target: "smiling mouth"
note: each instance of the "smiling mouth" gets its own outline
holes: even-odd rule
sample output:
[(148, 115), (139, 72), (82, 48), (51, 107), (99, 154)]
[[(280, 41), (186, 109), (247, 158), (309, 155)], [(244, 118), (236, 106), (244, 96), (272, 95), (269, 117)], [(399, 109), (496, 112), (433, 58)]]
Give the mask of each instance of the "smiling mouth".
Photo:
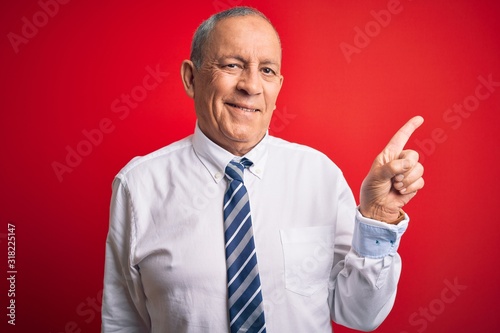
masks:
[(247, 108), (230, 103), (225, 103), (228, 105), (232, 107), (237, 108), (245, 112), (255, 112), (260, 111), (259, 109), (255, 109)]

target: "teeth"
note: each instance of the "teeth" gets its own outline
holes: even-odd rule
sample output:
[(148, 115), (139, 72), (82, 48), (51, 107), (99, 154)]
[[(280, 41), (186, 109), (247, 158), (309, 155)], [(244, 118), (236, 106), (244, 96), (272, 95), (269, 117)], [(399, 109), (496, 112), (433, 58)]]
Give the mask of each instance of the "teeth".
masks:
[(236, 106), (238, 105), (230, 104), (232, 106), (240, 109), (246, 112), (255, 112), (258, 110), (254, 109), (250, 109), (242, 107)]
[(253, 109), (250, 109), (239, 107), (240, 109), (246, 112), (254, 112), (257, 110)]

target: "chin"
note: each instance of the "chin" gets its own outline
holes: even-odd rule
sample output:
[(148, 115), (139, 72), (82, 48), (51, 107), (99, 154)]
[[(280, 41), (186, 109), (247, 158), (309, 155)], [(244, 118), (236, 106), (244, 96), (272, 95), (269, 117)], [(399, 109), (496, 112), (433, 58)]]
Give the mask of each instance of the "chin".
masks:
[(257, 136), (248, 134), (249, 133), (235, 132), (231, 133), (224, 133), (225, 139), (232, 144), (237, 145), (244, 145), (253, 146), (260, 140), (256, 140)]
[(233, 142), (239, 144), (250, 143), (252, 140), (252, 138), (246, 135), (242, 135), (235, 134), (231, 135), (226, 135), (226, 139), (227, 139), (231, 142)]

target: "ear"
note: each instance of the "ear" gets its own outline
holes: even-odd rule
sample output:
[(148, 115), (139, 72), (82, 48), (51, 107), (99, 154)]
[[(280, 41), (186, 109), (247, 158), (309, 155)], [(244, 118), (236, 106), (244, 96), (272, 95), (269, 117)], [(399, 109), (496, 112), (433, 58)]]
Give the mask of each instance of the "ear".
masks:
[(192, 61), (188, 60), (184, 60), (182, 63), (181, 68), (181, 78), (186, 92), (189, 97), (194, 98), (194, 74), (196, 70), (194, 65)]

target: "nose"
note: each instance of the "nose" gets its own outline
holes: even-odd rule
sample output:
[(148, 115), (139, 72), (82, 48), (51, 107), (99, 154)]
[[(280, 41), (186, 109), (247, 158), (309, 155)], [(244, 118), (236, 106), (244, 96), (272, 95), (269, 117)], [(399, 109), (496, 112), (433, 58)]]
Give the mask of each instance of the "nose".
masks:
[(257, 95), (262, 93), (262, 86), (261, 77), (259, 72), (257, 68), (252, 67), (248, 67), (243, 70), (239, 78), (237, 85), (238, 90), (245, 93), (249, 95)]

